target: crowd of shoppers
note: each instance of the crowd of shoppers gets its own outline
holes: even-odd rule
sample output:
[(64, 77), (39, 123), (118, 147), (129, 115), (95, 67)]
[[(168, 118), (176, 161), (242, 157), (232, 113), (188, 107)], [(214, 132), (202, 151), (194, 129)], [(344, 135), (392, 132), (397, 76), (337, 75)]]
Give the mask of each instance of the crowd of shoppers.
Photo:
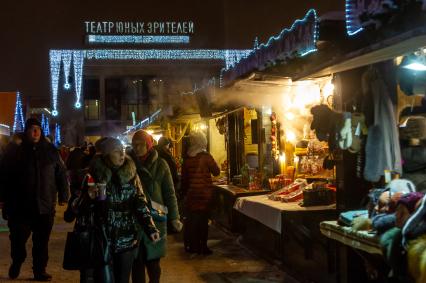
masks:
[[(169, 138), (162, 137), (156, 145), (153, 137), (141, 129), (133, 135), (131, 147), (125, 148), (120, 140), (110, 137), (101, 138), (93, 145), (89, 144), (72, 149), (62, 146), (58, 149), (44, 137), (40, 122), (32, 117), (25, 124), (25, 131), (14, 135), (7, 145), (2, 145), (0, 153), (0, 202), (3, 218), (7, 220), (10, 233), (12, 263), (9, 269), (10, 280), (18, 278), (26, 253), (25, 245), (32, 232), (33, 247), (32, 252), (34, 281), (51, 281), (53, 277), (46, 272), (48, 257), (48, 243), (54, 220), (56, 204), (62, 205), (69, 203), (63, 215), (66, 222), (75, 222), (73, 234), (79, 237), (76, 249), (80, 251), (76, 269), (80, 270), (80, 282), (129, 282), (131, 276), (133, 283), (145, 282), (147, 276), (151, 283), (160, 282), (161, 270), (160, 259), (166, 255), (168, 229), (179, 233), (183, 227), (175, 191), (179, 185), (185, 197), (185, 251), (208, 255), (212, 251), (207, 247), (208, 221), (213, 197), (211, 174), (218, 175), (219, 169), (212, 156), (206, 152), (207, 140), (202, 133), (191, 134), (189, 150), (184, 153), (185, 160), (182, 171), (182, 182), (180, 182), (176, 164), (170, 150), (172, 144)], [(70, 260), (66, 250), (63, 262)]]

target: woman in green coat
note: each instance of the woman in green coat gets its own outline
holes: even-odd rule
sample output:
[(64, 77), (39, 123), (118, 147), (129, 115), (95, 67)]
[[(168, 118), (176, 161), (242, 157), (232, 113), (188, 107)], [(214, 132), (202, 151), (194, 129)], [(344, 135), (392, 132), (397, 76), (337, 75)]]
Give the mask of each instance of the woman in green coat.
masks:
[(145, 194), (148, 200), (156, 227), (160, 230), (160, 241), (156, 243), (152, 243), (147, 235), (143, 233), (138, 257), (133, 265), (132, 274), (132, 283), (139, 283), (145, 282), (145, 269), (146, 267), (150, 283), (155, 283), (160, 281), (161, 270), (160, 265), (160, 258), (166, 256), (167, 230), (167, 220), (179, 232), (182, 228), (182, 224), (179, 219), (178, 207), (174, 189), (172, 176), (167, 163), (164, 159), (158, 157), (158, 153), (153, 147), (153, 139), (147, 132), (140, 130), (135, 133), (132, 140), (132, 150), (130, 154), (136, 165), (138, 174), (142, 182)]

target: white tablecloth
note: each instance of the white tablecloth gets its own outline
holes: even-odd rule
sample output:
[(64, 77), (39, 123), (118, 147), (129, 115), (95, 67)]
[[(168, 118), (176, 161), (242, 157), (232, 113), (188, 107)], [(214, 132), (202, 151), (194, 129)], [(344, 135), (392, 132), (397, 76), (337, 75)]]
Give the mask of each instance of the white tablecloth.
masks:
[(261, 195), (257, 196), (241, 197), (236, 200), (233, 208), (245, 215), (262, 223), (266, 226), (272, 229), (281, 234), (282, 228), (282, 211), (310, 211), (331, 209), (335, 209), (335, 204), (327, 206), (323, 206), (301, 207), (298, 202), (286, 203), (270, 200), (268, 199), (267, 195)]

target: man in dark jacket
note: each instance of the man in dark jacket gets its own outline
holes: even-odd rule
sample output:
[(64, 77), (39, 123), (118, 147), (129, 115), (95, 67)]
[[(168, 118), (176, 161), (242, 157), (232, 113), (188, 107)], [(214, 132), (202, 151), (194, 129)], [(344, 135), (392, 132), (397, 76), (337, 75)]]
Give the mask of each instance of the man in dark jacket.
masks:
[(33, 247), (32, 251), (34, 280), (39, 281), (49, 281), (53, 278), (46, 271), (48, 256), (48, 243), (54, 220), (56, 201), (57, 197), (60, 203), (67, 202), (69, 188), (67, 180), (65, 167), (55, 147), (46, 141), (42, 133), (40, 121), (30, 117), (26, 122), (23, 143), (13, 147), (6, 153), (1, 165), (1, 187), (4, 204), (4, 214), (8, 221), (10, 233), (12, 263), (9, 270), (9, 278), (14, 279), (19, 276), (21, 266), (26, 257), (25, 244), (32, 232)]
[(157, 151), (159, 157), (163, 158), (167, 163), (171, 172), (174, 185), (175, 189), (177, 188), (178, 182), (178, 175), (176, 163), (170, 150), (172, 143), (171, 145), (171, 140), (166, 137), (161, 137), (158, 142), (158, 144), (154, 147)]

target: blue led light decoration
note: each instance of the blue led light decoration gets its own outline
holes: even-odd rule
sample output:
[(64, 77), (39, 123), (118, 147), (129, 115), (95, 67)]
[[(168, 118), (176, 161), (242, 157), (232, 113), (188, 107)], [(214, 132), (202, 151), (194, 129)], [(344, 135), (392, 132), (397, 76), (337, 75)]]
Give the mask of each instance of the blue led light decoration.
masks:
[(61, 128), (59, 124), (57, 122), (55, 125), (55, 132), (54, 143), (57, 147), (58, 146), (61, 144)]
[(258, 37), (256, 37), (254, 41), (253, 49), (255, 50), (256, 49), (259, 47)]
[(14, 118), (13, 131), (14, 132), (23, 132), (25, 127), (24, 124), (25, 124), (24, 119), (22, 107), (22, 101), (20, 93), (19, 94), (19, 90), (16, 95), (16, 101)]
[(72, 56), (73, 55), (71, 50), (65, 50), (63, 51), (62, 52), (61, 57), (63, 65), (64, 77), (65, 80), (64, 87), (68, 91), (71, 87), (69, 80), (71, 66)]
[(81, 96), (83, 77), (83, 64), (84, 60), (85, 52), (80, 50), (80, 51), (77, 50), (73, 52), (74, 73), (75, 87), (76, 97), (75, 108), (79, 109), (81, 106), (80, 100)]
[(89, 44), (168, 44), (188, 44), (190, 40), (189, 36), (185, 36), (181, 35), (177, 36), (163, 36), (155, 35), (151, 36), (135, 35), (88, 35), (87, 38)]
[(58, 50), (50, 50), (49, 54), (50, 60), (51, 85), (52, 97), (52, 109), (53, 107), (52, 113), (53, 117), (58, 115), (57, 106), (58, 91), (59, 79), (60, 72), (61, 56), (62, 51)]
[(227, 82), (252, 70), (258, 69), (261, 70), (272, 64), (275, 64), (277, 60), (285, 60), (297, 56), (302, 57), (317, 51), (317, 43), (319, 36), (319, 28), (318, 17), (315, 9), (310, 9), (305, 15), (303, 19), (297, 19), (290, 28), (284, 28), (278, 35), (270, 37), (268, 41), (259, 45), (255, 39), (255, 46), (251, 52), (242, 56), (238, 56), (238, 54), (227, 54), (229, 58), (225, 67), (221, 70), (220, 79), (220, 85), (223, 87)]
[(355, 35), (364, 30), (360, 22), (359, 16), (357, 11), (358, 11), (357, 7), (358, 3), (356, 1), (352, 0), (346, 0), (345, 3), (346, 26), (347, 33), (350, 37), (351, 36)]

